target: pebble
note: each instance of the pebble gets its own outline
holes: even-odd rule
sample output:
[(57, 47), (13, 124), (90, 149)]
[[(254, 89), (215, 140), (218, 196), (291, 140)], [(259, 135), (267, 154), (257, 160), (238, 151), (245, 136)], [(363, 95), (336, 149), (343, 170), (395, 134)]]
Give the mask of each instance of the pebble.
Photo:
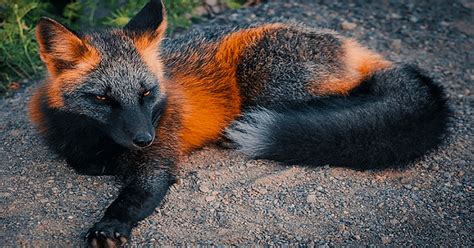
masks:
[(208, 196), (204, 199), (208, 202), (214, 201), (216, 197), (214, 196)]
[(387, 236), (385, 236), (381, 238), (383, 244), (389, 244), (391, 241), (391, 237)]
[(417, 17), (413, 16), (412, 15), (409, 19), (410, 21), (414, 23), (418, 22), (419, 19)]
[(395, 13), (392, 13), (390, 16), (390, 18), (395, 19), (401, 19), (401, 16)]
[(391, 44), (392, 50), (393, 48), (396, 52), (400, 52), (400, 51), (402, 47), (402, 41), (399, 39), (394, 39)]
[(6, 192), (4, 193), (0, 193), (0, 197), (6, 197), (4, 198), (9, 197), (13, 194)]
[(210, 192), (210, 190), (207, 186), (203, 185), (202, 184), (199, 188), (200, 191), (204, 193), (206, 193)]
[(341, 23), (341, 26), (343, 30), (352, 30), (356, 28), (357, 26), (357, 24), (350, 22), (345, 21)]
[(309, 194), (306, 199), (307, 202), (310, 203), (315, 203), (317, 202), (317, 198), (316, 195), (312, 194)]

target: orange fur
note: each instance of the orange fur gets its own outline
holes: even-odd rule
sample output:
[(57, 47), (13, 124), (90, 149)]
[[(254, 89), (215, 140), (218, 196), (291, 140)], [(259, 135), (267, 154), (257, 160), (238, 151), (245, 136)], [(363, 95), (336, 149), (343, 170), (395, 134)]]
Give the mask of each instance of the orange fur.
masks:
[[(255, 28), (240, 31), (230, 34), (217, 43), (209, 44), (209, 51), (217, 50), (216, 54), (186, 54), (188, 64), (173, 70), (173, 82), (169, 83), (162, 78), (163, 65), (159, 58), (158, 44), (163, 35), (163, 23), (156, 32), (132, 38), (136, 47), (147, 66), (161, 79), (163, 91), (168, 95), (168, 103), (181, 106), (179, 110), (172, 118), (181, 118), (180, 128), (177, 135), (179, 139), (179, 151), (187, 152), (218, 138), (222, 132), (241, 112), (242, 99), (237, 81), (237, 64), (243, 52), (249, 47), (255, 44), (269, 30), (280, 28), (283, 24), (270, 24)], [(193, 66), (197, 60), (205, 60), (204, 66), (198, 74)]]
[(376, 71), (389, 67), (393, 64), (386, 60), (380, 55), (362, 46), (356, 41), (348, 38), (344, 43), (343, 48), (344, 54), (342, 58), (344, 63), (344, 71), (337, 74), (333, 74), (327, 75), (323, 82), (319, 83), (312, 88), (311, 92), (317, 95), (344, 95), (356, 87), (366, 78)]
[[(237, 81), (237, 66), (240, 58), (245, 50), (259, 41), (264, 34), (270, 30), (280, 28), (282, 24), (270, 24), (259, 27), (240, 31), (230, 34), (217, 44), (212, 44), (218, 48), (215, 57), (208, 55), (203, 57), (209, 61), (203, 69), (203, 76), (184, 70), (173, 79), (182, 86), (183, 92), (182, 127), (179, 135), (182, 140), (182, 150), (187, 151), (199, 147), (208, 142), (216, 139), (221, 135), (223, 130), (241, 113), (242, 98)], [(191, 55), (190, 58), (197, 57), (196, 55)]]
[(363, 79), (370, 75), (374, 72), (391, 66), (392, 63), (384, 59), (381, 55), (374, 52), (360, 45), (357, 41), (350, 39), (346, 40), (344, 45), (344, 49), (346, 53), (345, 58), (345, 63), (351, 70), (355, 70)]
[(34, 92), (28, 105), (28, 114), (30, 119), (35, 125), (40, 133), (43, 133), (47, 131), (47, 128), (44, 122), (44, 117), (42, 112), (40, 108), (41, 108), (41, 98), (43, 93), (43, 87), (40, 87)]
[(163, 65), (159, 58), (159, 43), (164, 37), (167, 25), (166, 18), (154, 32), (150, 33), (143, 34), (137, 37), (133, 37), (132, 40), (144, 62), (153, 72), (159, 79), (163, 80)]
[(100, 61), (100, 56), (98, 51), (90, 45), (86, 45), (87, 51), (79, 57), (76, 60), (74, 69), (67, 70), (59, 74), (54, 77), (52, 77), (47, 87), (48, 97), (48, 102), (50, 107), (54, 107), (59, 108), (64, 105), (63, 96), (65, 92), (73, 91), (77, 86), (83, 82), (81, 78), (98, 65)]
[[(80, 38), (63, 26), (55, 21), (51, 20), (44, 20), (38, 24), (36, 31), (36, 35), (39, 45), (40, 57), (45, 64), (50, 75), (46, 88), (46, 93), (48, 96), (48, 102), (50, 107), (59, 108), (64, 106), (63, 95), (64, 91), (73, 90), (77, 84), (81, 83), (80, 78), (86, 74), (98, 64), (100, 60), (100, 54), (89, 42), (90, 37)], [(45, 41), (42, 33), (43, 25), (48, 25), (54, 34)], [(59, 70), (60, 63), (65, 62), (74, 65), (74, 69)]]

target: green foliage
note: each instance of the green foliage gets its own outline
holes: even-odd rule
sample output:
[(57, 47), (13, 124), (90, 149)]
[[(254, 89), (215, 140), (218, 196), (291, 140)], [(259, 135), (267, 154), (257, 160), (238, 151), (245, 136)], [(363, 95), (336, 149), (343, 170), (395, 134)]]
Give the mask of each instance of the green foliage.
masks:
[(241, 0), (223, 0), (224, 2), (229, 8), (234, 9), (240, 8), (245, 1)]
[[(54, 15), (53, 6), (40, 0), (0, 0), (0, 94), (6, 91), (10, 83), (22, 79), (30, 79), (41, 75), (44, 70), (38, 54), (38, 47), (36, 43), (34, 27), (40, 16), (48, 16), (56, 19), (73, 29), (88, 27), (120, 27), (125, 25), (149, 0), (104, 0), (100, 1), (92, 0), (74, 0), (66, 5), (61, 16)], [(190, 27), (193, 9), (201, 4), (203, 0), (163, 0), (167, 8), (169, 31)], [(241, 6), (242, 0), (220, 0), (232, 9)]]
[(173, 31), (174, 29), (181, 28), (186, 28), (191, 25), (191, 21), (190, 21), (192, 10), (199, 4), (199, 0), (164, 0), (164, 3), (167, 8), (168, 19), (170, 30), (168, 31)]
[[(167, 9), (169, 27), (169, 31), (172, 31), (178, 28), (186, 28), (190, 26), (191, 22), (190, 20), (191, 16), (190, 14), (195, 7), (199, 4), (199, 0), (164, 0), (164, 3)], [(117, 9), (111, 12), (112, 13), (100, 22), (105, 26), (120, 27), (126, 24), (148, 1), (146, 0), (137, 0), (135, 1), (130, 1), (123, 5)], [(108, 0), (110, 1), (105, 1), (105, 5), (108, 7), (116, 5), (113, 0)]]
[(34, 36), (34, 23), (48, 6), (42, 3), (36, 1), (24, 0), (2, 0), (0, 7), (0, 60), (0, 93), (6, 91), (8, 83), (21, 78), (30, 79), (42, 70), (42, 66), (37, 54), (38, 48)]
[[(134, 1), (129, 1), (123, 5), (113, 11), (105, 18), (100, 22), (106, 26), (117, 27), (121, 27), (128, 23), (133, 16), (138, 13), (138, 11), (149, 1), (145, 0), (136, 0)], [(116, 6), (115, 0), (110, 0), (108, 1), (104, 1), (107, 7)]]

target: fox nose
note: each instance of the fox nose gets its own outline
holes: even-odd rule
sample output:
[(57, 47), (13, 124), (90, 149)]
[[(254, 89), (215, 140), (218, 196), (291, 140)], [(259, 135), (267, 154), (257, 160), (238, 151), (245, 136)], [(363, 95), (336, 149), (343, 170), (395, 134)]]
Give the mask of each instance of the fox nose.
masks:
[(136, 146), (141, 147), (145, 147), (149, 146), (153, 142), (153, 138), (151, 134), (149, 133), (142, 133), (137, 135), (136, 135), (134, 139), (133, 138), (133, 142)]

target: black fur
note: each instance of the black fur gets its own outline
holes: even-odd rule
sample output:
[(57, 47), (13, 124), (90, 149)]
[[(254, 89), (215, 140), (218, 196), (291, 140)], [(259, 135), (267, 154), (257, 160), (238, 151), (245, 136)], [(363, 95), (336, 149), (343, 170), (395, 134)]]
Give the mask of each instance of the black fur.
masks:
[(404, 165), (427, 152), (439, 144), (446, 129), (448, 109), (441, 89), (414, 66), (403, 65), (377, 72), (366, 80), (347, 97), (331, 97), (304, 102), (274, 106), (267, 108), (254, 109), (248, 113), (228, 131), (229, 137), (238, 144), (243, 152), (255, 158), (270, 159), (292, 164), (305, 164), (319, 166), (328, 164), (362, 169)]
[(164, 8), (160, 0), (150, 0), (139, 12), (123, 29), (128, 32), (135, 35), (139, 35), (152, 30), (156, 30), (160, 25), (164, 19)]
[(83, 116), (62, 111), (58, 109), (48, 108), (44, 102), (42, 108), (48, 130), (45, 136), (47, 142), (50, 147), (67, 160), (68, 164), (81, 174), (95, 175), (108, 174), (118, 174), (120, 169), (115, 163), (116, 158), (127, 150), (123, 147), (118, 145), (103, 132), (99, 124), (95, 121)]
[(147, 170), (142, 172), (139, 168), (136, 177), (128, 177), (133, 179), (122, 190), (118, 197), (107, 209), (102, 219), (90, 228), (86, 236), (87, 241), (91, 244), (94, 240), (99, 243), (105, 243), (107, 238), (119, 243), (120, 237), (129, 238), (132, 228), (141, 220), (150, 215), (161, 202), (170, 187), (174, 182), (174, 177), (166, 170), (157, 170), (147, 171), (148, 168), (141, 168)]

